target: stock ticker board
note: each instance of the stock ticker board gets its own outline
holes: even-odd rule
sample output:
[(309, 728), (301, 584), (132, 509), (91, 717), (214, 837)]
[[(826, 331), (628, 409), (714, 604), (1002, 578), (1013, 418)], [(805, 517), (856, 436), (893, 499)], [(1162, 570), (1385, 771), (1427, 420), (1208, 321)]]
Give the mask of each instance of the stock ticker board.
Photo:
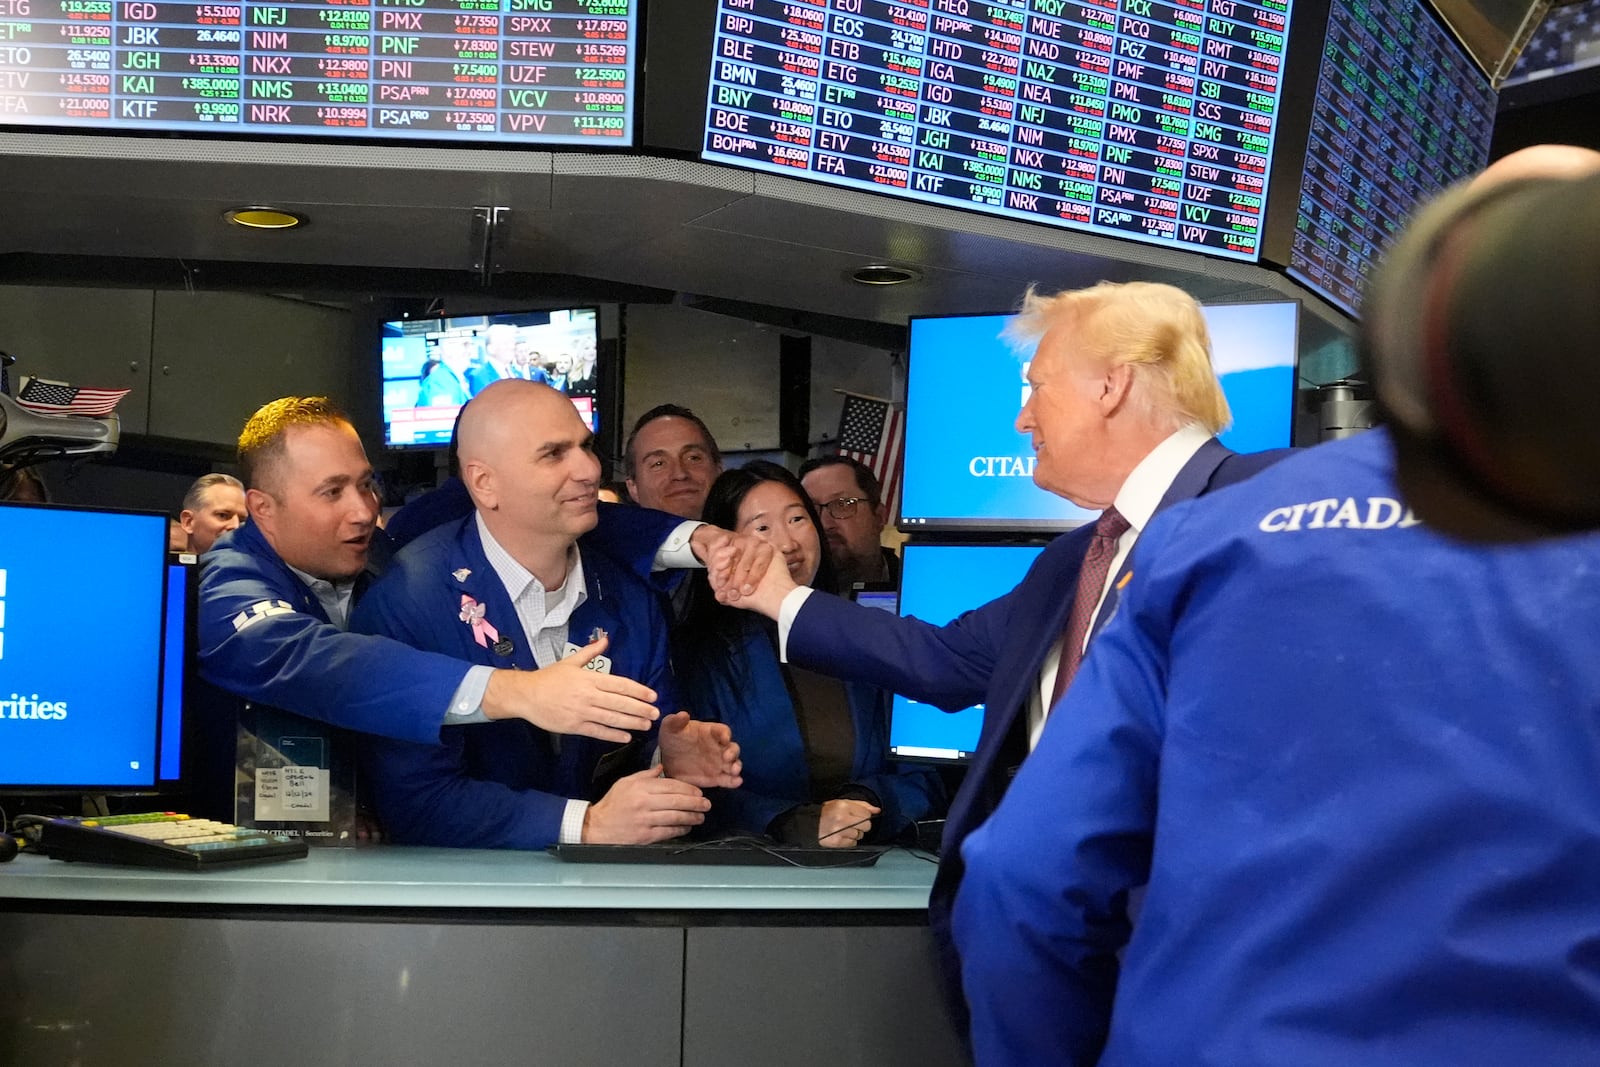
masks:
[(1487, 79), (1417, 0), (1336, 0), (1330, 12), (1305, 159), (1289, 266), (1291, 274), (1354, 316), (1358, 311), (1364, 280), (1421, 201), (1486, 165), (1498, 100)]
[(472, 139), (529, 144), (630, 144), (632, 140), (638, 0), (324, 0), (317, 2), (134, 0), (0, 0), (0, 124), (369, 137)]
[(719, 0), (703, 158), (1026, 220), (1247, 260), (1258, 257), (1290, 14), (1290, 0)]

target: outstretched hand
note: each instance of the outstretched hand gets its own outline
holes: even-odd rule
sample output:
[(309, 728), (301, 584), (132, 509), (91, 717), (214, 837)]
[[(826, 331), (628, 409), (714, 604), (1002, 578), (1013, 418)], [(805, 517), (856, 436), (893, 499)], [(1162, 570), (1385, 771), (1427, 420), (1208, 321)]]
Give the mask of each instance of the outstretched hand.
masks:
[(662, 766), (668, 776), (702, 788), (738, 788), (742, 783), (742, 764), (739, 745), (733, 742), (731, 731), (725, 724), (694, 720), (687, 711), (679, 711), (664, 718), (661, 722), (659, 741)]
[(488, 719), (522, 718), (551, 733), (587, 736), (621, 744), (633, 740), (627, 731), (645, 732), (658, 717), (655, 691), (631, 679), (597, 670), (593, 662), (608, 648), (608, 638), (604, 635), (553, 665), (534, 671), (496, 670), (492, 674), (481, 704)]

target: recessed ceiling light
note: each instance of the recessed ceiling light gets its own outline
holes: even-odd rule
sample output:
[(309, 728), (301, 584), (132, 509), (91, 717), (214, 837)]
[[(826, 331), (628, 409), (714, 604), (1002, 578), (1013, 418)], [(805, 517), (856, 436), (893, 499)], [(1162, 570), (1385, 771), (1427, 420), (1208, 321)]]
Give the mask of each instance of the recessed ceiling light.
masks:
[(234, 209), (224, 212), (224, 218), (230, 223), (251, 229), (278, 230), (295, 228), (306, 223), (307, 219), (302, 215), (274, 208), (254, 206)]
[(852, 270), (848, 276), (853, 281), (861, 285), (882, 286), (898, 285), (919, 281), (922, 276), (921, 272), (912, 268), (885, 264), (873, 264)]

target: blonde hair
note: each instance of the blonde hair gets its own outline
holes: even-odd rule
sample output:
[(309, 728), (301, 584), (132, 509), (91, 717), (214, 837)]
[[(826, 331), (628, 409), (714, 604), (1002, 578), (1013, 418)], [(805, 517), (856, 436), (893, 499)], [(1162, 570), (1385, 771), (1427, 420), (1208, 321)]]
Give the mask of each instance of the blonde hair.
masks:
[(246, 486), (272, 493), (264, 484), (265, 477), (284, 455), (286, 432), (293, 426), (310, 425), (350, 425), (347, 415), (326, 396), (312, 397), (284, 397), (264, 405), (255, 412), (246, 423), (238, 439), (237, 458), (242, 479)]
[(1108, 367), (1130, 365), (1135, 373), (1129, 399), (1155, 424), (1172, 432), (1192, 421), (1216, 435), (1229, 425), (1232, 415), (1212, 366), (1209, 333), (1198, 303), (1181, 289), (1165, 284), (1142, 282), (1118, 283), (1104, 282), (1089, 288), (1044, 295), (1030, 285), (1018, 314), (1005, 331), (1006, 338), (1017, 345), (1034, 345), (1053, 327), (1071, 324), (1083, 340), (1075, 359), (1103, 358)]

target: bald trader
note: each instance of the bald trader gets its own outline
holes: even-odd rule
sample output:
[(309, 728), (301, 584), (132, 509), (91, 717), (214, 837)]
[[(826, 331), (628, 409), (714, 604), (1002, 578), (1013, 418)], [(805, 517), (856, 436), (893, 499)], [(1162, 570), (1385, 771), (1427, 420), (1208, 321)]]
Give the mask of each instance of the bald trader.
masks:
[[(251, 522), (218, 539), (202, 573), (199, 618), (201, 671), (210, 682), (246, 698), (343, 728), (423, 743), (436, 743), (443, 724), (521, 717), (554, 734), (580, 734), (610, 741), (627, 740), (629, 730), (646, 730), (659, 716), (646, 686), (571, 664), (533, 673), (506, 669), (469, 675), (468, 665), (453, 658), (418, 651), (390, 639), (346, 633), (351, 606), (387, 562), (388, 540), (376, 524), (378, 505), (372, 468), (349, 418), (326, 398), (286, 397), (263, 406), (250, 418), (240, 436), (238, 456)], [(606, 639), (585, 643), (595, 655), (605, 654)]]
[[(409, 545), (358, 606), (352, 627), (475, 663), (474, 673), (508, 666), (531, 677), (578, 667), (581, 674), (621, 683), (626, 693), (672, 713), (677, 701), (669, 663), (666, 622), (653, 589), (584, 538), (596, 526), (600, 469), (591, 432), (563, 394), (546, 385), (510, 379), (492, 384), (469, 405), (458, 428), (462, 478), (474, 502), (474, 515), (432, 530)], [(519, 722), (447, 726), (439, 746), (368, 738), (366, 763), (385, 825), (397, 843), (536, 849), (555, 843), (647, 843), (680, 835), (701, 822), (710, 803), (695, 785), (734, 787), (740, 783), (737, 750), (725, 725), (692, 721), (684, 711), (660, 721), (661, 766), (649, 769), (657, 731), (637, 729), (608, 743), (581, 737), (560, 742)]]

